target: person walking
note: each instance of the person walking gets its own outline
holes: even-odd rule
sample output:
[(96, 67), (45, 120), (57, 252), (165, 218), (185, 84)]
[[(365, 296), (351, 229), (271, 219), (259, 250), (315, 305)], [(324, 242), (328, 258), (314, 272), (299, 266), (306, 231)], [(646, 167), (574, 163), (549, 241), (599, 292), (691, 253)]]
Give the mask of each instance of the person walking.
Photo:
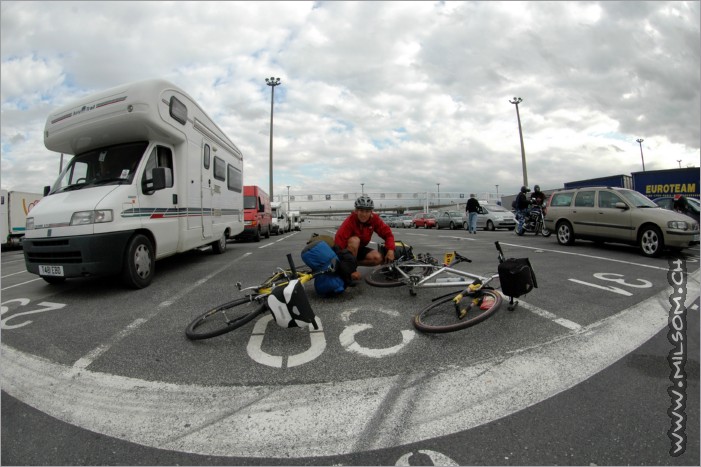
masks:
[(474, 194), (470, 194), (470, 198), (468, 200), (466, 204), (466, 210), (468, 217), (467, 229), (469, 233), (476, 234), (477, 220), (477, 216), (480, 209), (480, 205)]

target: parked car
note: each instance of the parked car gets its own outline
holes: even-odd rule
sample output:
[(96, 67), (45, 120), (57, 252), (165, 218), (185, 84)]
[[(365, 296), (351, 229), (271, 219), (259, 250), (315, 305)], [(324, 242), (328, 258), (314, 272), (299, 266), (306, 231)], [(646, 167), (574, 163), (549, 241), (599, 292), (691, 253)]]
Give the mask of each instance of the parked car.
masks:
[(417, 213), (412, 220), (412, 223), (415, 229), (420, 227), (427, 228), (425, 229), (436, 227), (436, 218), (434, 215), (426, 213)]
[[(505, 229), (514, 230), (517, 224), (517, 221), (514, 213), (500, 205), (492, 204), (481, 204), (477, 219), (477, 227), (486, 230)], [(466, 231), (468, 218), (467, 213), (464, 212), (462, 225)]]
[(399, 218), (397, 217), (390, 217), (385, 219), (385, 223), (390, 227), (392, 228), (396, 228), (400, 226)]
[(557, 191), (551, 195), (545, 217), (545, 226), (555, 232), (558, 242), (563, 245), (571, 245), (577, 239), (622, 243), (638, 245), (643, 255), (651, 257), (659, 256), (665, 248), (678, 250), (699, 244), (699, 225), (690, 217), (661, 208), (639, 192), (628, 189), (607, 187), (588, 187)]
[[(699, 223), (700, 203), (698, 199), (694, 198), (687, 197), (689, 211), (688, 215), (693, 218)], [(660, 197), (653, 199), (653, 202), (664, 209), (673, 210), (674, 197)]]
[(436, 217), (437, 229), (448, 228), (452, 230), (462, 228), (463, 224), (463, 213), (459, 211), (443, 211)]
[(413, 217), (409, 215), (403, 215), (405, 216), (401, 216), (400, 221), (401, 219), (401, 224), (400, 226), (404, 228), (408, 228), (412, 227), (413, 223), (412, 222)]

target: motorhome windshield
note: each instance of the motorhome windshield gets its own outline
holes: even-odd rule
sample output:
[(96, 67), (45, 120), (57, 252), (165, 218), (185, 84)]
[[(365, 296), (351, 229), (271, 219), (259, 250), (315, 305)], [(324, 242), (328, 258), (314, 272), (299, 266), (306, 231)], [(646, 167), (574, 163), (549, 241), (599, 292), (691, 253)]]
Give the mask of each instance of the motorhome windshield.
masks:
[(75, 156), (63, 171), (49, 193), (55, 193), (64, 191), (75, 190), (90, 186), (114, 184), (129, 184), (133, 182), (136, 170), (149, 142), (137, 142), (105, 147), (89, 151)]

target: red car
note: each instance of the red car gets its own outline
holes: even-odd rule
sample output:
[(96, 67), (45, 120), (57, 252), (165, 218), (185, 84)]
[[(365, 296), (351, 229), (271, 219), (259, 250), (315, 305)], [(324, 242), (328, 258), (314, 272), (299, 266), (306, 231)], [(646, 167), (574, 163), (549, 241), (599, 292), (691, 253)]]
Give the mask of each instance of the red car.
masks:
[(424, 227), (425, 229), (436, 227), (437, 223), (434, 215), (426, 213), (419, 213), (413, 216), (412, 223), (415, 228)]

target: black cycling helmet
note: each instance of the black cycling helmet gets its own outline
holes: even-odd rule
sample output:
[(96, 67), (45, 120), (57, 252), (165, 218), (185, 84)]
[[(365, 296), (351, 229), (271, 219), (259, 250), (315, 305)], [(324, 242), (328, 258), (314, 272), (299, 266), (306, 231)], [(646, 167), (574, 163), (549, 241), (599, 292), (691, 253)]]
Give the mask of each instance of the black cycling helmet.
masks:
[(540, 191), (540, 187), (539, 185), (535, 185), (534, 187), (534, 191)]
[(374, 203), (372, 199), (367, 195), (362, 195), (356, 199), (355, 204), (355, 208), (358, 209), (370, 210), (374, 209)]
[(522, 186), (521, 189), (521, 193), (526, 193), (530, 191), (530, 189), (526, 186)]

